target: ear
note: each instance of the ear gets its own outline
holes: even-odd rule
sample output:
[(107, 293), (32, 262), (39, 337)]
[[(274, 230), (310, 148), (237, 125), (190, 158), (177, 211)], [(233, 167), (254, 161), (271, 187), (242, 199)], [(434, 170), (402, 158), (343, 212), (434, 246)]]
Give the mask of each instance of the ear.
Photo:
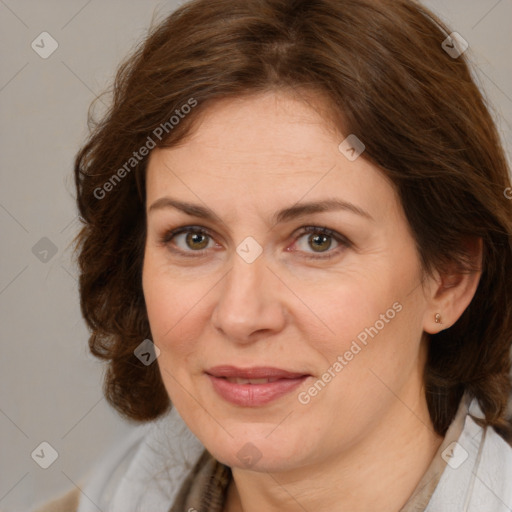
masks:
[[(434, 334), (450, 327), (457, 321), (469, 305), (475, 294), (479, 283), (482, 271), (483, 240), (479, 237), (464, 238), (463, 244), (471, 261), (471, 266), (477, 270), (470, 273), (461, 273), (456, 268), (455, 264), (443, 274), (437, 273), (433, 278), (429, 278), (430, 284), (428, 288), (427, 305), (423, 322), (423, 330), (430, 334)], [(440, 322), (436, 322), (436, 315), (438, 315)]]

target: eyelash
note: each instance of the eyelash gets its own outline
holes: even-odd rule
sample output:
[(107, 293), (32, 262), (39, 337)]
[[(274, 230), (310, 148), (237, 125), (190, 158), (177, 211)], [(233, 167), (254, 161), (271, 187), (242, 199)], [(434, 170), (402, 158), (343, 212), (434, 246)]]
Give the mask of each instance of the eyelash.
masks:
[[(304, 226), (301, 231), (297, 236), (295, 240), (296, 241), (306, 234), (324, 234), (336, 240), (341, 246), (324, 254), (326, 256), (308, 255), (301, 256), (307, 259), (318, 260), (327, 260), (338, 255), (341, 249), (351, 247), (351, 242), (347, 239), (338, 233), (325, 227), (315, 226)], [(197, 226), (186, 226), (165, 232), (161, 239), (161, 243), (168, 246), (173, 238), (179, 234), (192, 232), (198, 234), (205, 235), (213, 239), (213, 236), (204, 228)], [(208, 249), (204, 249), (197, 251), (184, 251), (180, 249), (169, 249), (186, 257), (202, 257)]]

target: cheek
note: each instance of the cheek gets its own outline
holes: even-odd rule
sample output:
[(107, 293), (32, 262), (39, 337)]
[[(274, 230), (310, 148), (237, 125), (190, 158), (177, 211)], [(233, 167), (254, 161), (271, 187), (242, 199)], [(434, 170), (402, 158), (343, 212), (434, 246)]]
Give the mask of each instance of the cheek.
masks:
[(161, 275), (150, 262), (145, 262), (143, 273), (143, 289), (146, 308), (153, 337), (155, 342), (164, 336), (167, 331), (172, 328), (172, 324), (174, 313), (179, 305), (177, 298), (179, 294), (178, 289), (172, 290), (164, 276)]
[(191, 292), (189, 287), (179, 285), (181, 280), (169, 277), (163, 268), (153, 264), (150, 257), (145, 262), (143, 270), (143, 289), (146, 306), (153, 342), (160, 351), (157, 362), (164, 385), (172, 402), (182, 410), (186, 410), (189, 405), (186, 397), (182, 392), (184, 385), (188, 390), (190, 386), (188, 371), (190, 370), (188, 360), (194, 357), (194, 340), (199, 336), (188, 329), (195, 324), (191, 323), (191, 308), (187, 294)]
[(145, 260), (143, 271), (143, 289), (147, 312), (154, 344), (162, 351), (158, 362), (169, 368), (184, 368), (184, 359), (191, 358), (197, 351), (197, 345), (208, 317), (205, 307), (206, 301), (200, 298), (206, 299), (208, 289), (196, 280), (192, 281), (176, 275), (170, 275), (165, 265), (160, 264), (150, 257)]
[(403, 370), (411, 369), (417, 360), (421, 336), (422, 303), (419, 287), (411, 294), (418, 281), (417, 268), (412, 264), (409, 268), (397, 267), (401, 271), (395, 271), (391, 268), (380, 268), (380, 273), (370, 272), (363, 274), (353, 274), (341, 283), (310, 298), (312, 307), (318, 312), (328, 330), (324, 328), (320, 331), (326, 335), (314, 337), (317, 350), (321, 353), (328, 367), (339, 361), (338, 356), (343, 356), (343, 370), (350, 368), (350, 372), (342, 371), (353, 382), (368, 380), (370, 368), (381, 371), (391, 381), (399, 377)]
[[(340, 294), (336, 307), (330, 306), (329, 314), (330, 324), (336, 335), (319, 341), (316, 347), (325, 362), (324, 373), (319, 378), (322, 382), (303, 391), (302, 401), (310, 400), (310, 405), (318, 410), (344, 429), (361, 432), (385, 413), (396, 399), (395, 393), (401, 395), (405, 384), (414, 379), (418, 369), (419, 335), (416, 327), (418, 323), (418, 309), (414, 302), (393, 293), (379, 295), (360, 288), (351, 295)], [(367, 296), (374, 299), (367, 300)]]
[(146, 252), (143, 266), (142, 279), (143, 290), (146, 307), (153, 335), (156, 338), (162, 338), (185, 313), (187, 309), (190, 309), (187, 294), (190, 288), (183, 285), (179, 277), (174, 275), (170, 275), (169, 271), (162, 257), (149, 248)]
[(382, 283), (379, 288), (378, 279), (370, 279), (366, 276), (353, 275), (348, 279), (341, 280), (336, 284), (335, 280), (329, 287), (323, 287), (322, 292), (312, 296), (310, 290), (308, 296), (308, 302), (313, 310), (322, 321), (323, 326), (320, 332), (324, 335), (317, 338), (325, 351), (331, 353), (331, 357), (348, 350), (352, 341), (359, 337), (362, 342), (369, 336), (365, 329), (371, 329), (377, 321), (380, 333), (388, 327), (388, 323), (382, 324), (381, 315), (387, 315), (386, 320), (390, 323), (397, 312), (393, 309), (393, 304), (396, 300), (396, 295), (388, 291)]

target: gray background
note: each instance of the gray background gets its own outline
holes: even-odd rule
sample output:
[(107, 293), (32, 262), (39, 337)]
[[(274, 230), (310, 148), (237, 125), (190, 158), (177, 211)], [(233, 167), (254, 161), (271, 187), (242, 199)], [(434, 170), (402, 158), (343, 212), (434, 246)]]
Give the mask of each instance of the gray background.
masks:
[[(0, 0), (0, 31), (2, 35), (0, 85), (1, 134), (0, 139), (0, 224), (1, 231), (0, 304), (0, 511), (28, 510), (33, 506), (69, 489), (85, 475), (108, 447), (133, 427), (122, 420), (106, 403), (101, 390), (103, 364), (88, 354), (88, 334), (79, 312), (76, 272), (72, 262), (70, 245), (78, 227), (73, 197), (72, 164), (74, 155), (87, 134), (86, 115), (90, 102), (109, 85), (118, 64), (144, 35), (153, 18), (160, 20), (178, 5), (177, 1), (128, 0)], [(467, 40), (477, 79), (492, 106), (510, 161), (512, 134), (512, 60), (509, 55), (512, 45), (512, 0), (432, 0), (425, 2)], [(48, 441), (60, 455), (48, 469), (41, 469), (30, 456), (41, 441)], [(49, 33), (60, 45), (48, 59), (42, 59), (30, 45), (43, 30)]]

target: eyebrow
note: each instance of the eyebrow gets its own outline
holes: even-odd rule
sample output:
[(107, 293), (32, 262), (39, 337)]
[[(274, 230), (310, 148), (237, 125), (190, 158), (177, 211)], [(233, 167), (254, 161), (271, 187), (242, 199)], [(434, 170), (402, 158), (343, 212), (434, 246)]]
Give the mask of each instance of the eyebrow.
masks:
[[(273, 223), (277, 224), (289, 221), (310, 214), (341, 210), (350, 212), (373, 221), (373, 217), (367, 212), (361, 208), (349, 202), (336, 198), (334, 199), (327, 199), (320, 201), (297, 204), (279, 211), (272, 218)], [(181, 211), (189, 215), (213, 221), (219, 217), (209, 208), (194, 204), (177, 200), (169, 197), (162, 197), (154, 202), (149, 208), (147, 212), (169, 208), (173, 208)]]

